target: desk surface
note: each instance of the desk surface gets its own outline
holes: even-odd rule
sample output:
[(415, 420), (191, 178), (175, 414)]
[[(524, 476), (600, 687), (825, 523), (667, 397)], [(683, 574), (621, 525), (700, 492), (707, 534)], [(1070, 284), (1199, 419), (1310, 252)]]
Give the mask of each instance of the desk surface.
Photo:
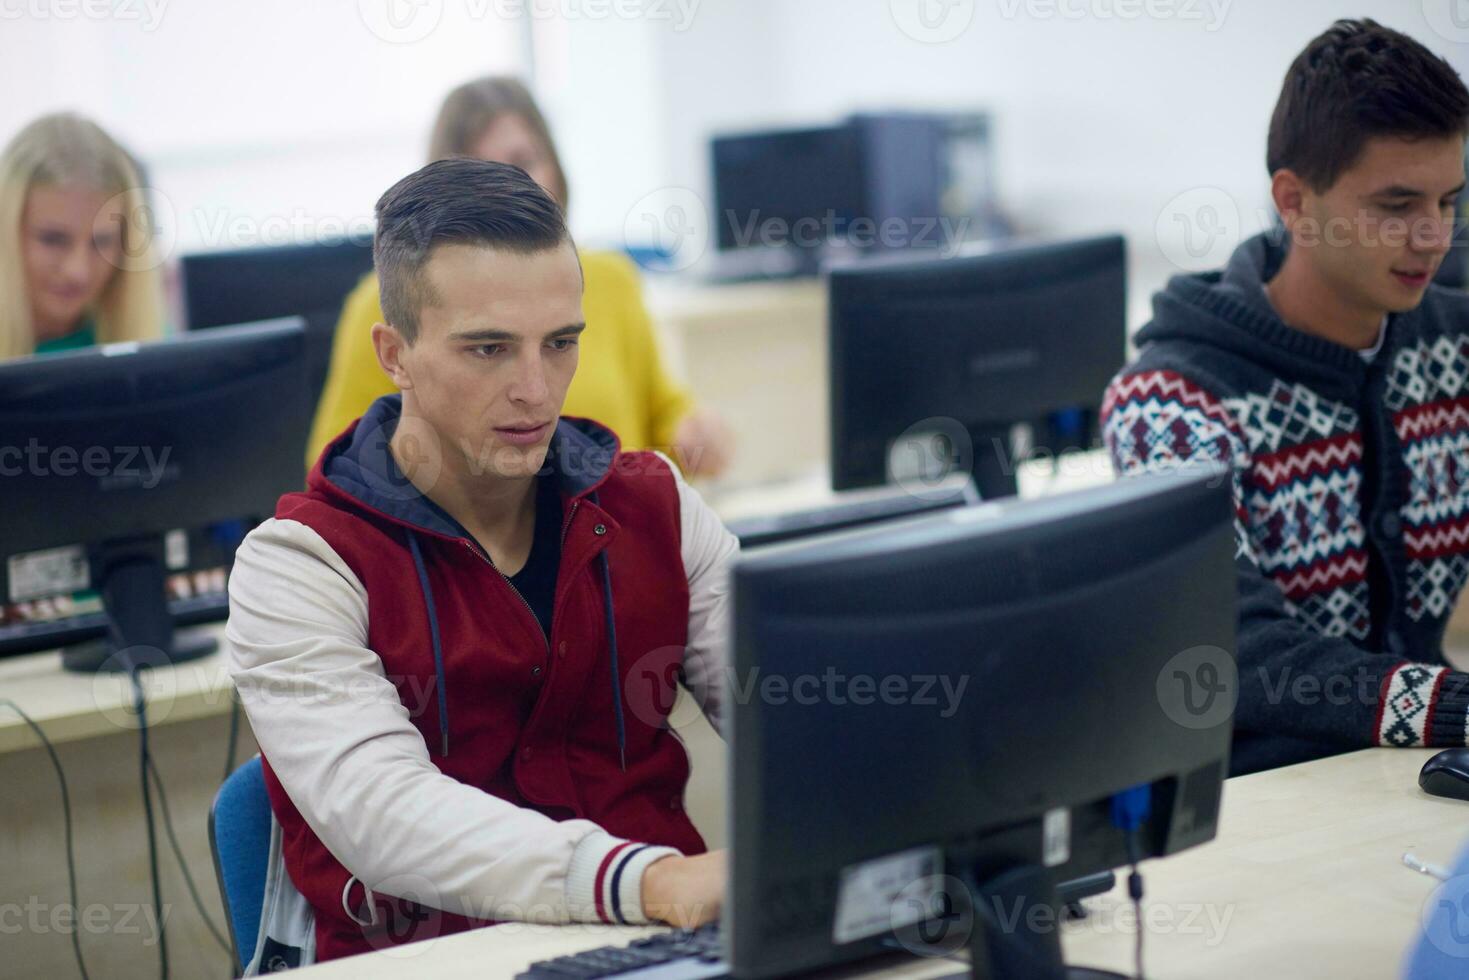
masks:
[[(1432, 751), (1375, 749), (1232, 780), (1226, 785), (1219, 837), (1201, 848), (1145, 865), (1146, 968), (1148, 977), (1389, 978), (1399, 974), (1405, 951), (1418, 939), (1421, 910), (1436, 882), (1401, 865), (1402, 853), (1411, 851), (1427, 861), (1448, 865), (1469, 833), (1469, 804), (1426, 797), (1416, 787), (1416, 773)], [(610, 943), (624, 943), (651, 930), (585, 926), (550, 927), (508, 924), (317, 966), (308, 975), (321, 980), (411, 976), (511, 978), (531, 962)], [(1134, 918), (1120, 888), (1091, 902), (1089, 919), (1063, 927), (1068, 961), (1131, 973)], [(869, 973), (917, 979), (956, 972), (954, 963), (942, 960), (914, 960)]]
[[(137, 730), (136, 717), (132, 712), (133, 693), (125, 676), (114, 674), (92, 675), (63, 671), (59, 652), (54, 651), (0, 659), (0, 696), (13, 700), (36, 721), (54, 744)], [(218, 652), (203, 658), (169, 668), (141, 672), (146, 697), (149, 727), (219, 715), (229, 711), (233, 690)], [(0, 706), (0, 754), (38, 747), (41, 743), (17, 713)], [(220, 637), (224, 628), (222, 623), (197, 628), (197, 632)]]

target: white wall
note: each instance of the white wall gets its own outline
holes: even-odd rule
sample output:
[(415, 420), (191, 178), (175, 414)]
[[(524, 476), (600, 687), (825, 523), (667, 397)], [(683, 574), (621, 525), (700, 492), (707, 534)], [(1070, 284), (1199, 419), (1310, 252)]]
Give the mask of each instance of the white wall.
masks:
[[(1360, 0), (1348, 6), (1334, 0), (1001, 0), (804, 0), (796, 3), (770, 2), (776, 18), (770, 61), (782, 113), (791, 118), (832, 116), (858, 107), (979, 105), (994, 110), (998, 122), (999, 177), (1004, 197), (1025, 227), (1067, 233), (1115, 228), (1129, 233), (1136, 260), (1147, 266), (1162, 253), (1187, 265), (1212, 263), (1217, 254), (1190, 256), (1180, 248), (1186, 222), (1207, 222), (1211, 205), (1228, 225), (1232, 204), (1248, 234), (1269, 208), (1265, 164), (1266, 129), (1286, 69), (1304, 44), (1340, 16), (1371, 16), (1422, 41), (1469, 75), (1469, 30), (1435, 32), (1428, 20), (1447, 27), (1448, 0)], [(936, 33), (951, 40), (926, 44), (900, 29), (923, 3), (950, 15)], [(1124, 21), (1118, 12), (1144, 14)]]
[[(652, 116), (654, 153), (644, 145), (626, 149), (634, 163), (605, 185), (608, 199), (632, 209), (658, 179), (667, 187), (688, 187), (708, 201), (707, 138), (718, 129), (831, 120), (856, 109), (953, 107), (989, 109), (995, 113), (1000, 191), (1023, 228), (1047, 235), (1123, 230), (1131, 243), (1138, 304), (1173, 271), (1217, 264), (1236, 240), (1270, 218), (1264, 162), (1266, 128), (1286, 68), (1305, 43), (1341, 16), (1370, 16), (1415, 36), (1469, 75), (1469, 32), (1450, 19), (1452, 0), (1362, 0), (1350, 6), (1329, 0), (701, 0), (686, 31), (645, 31), (637, 59), (655, 50), (662, 72), (627, 89), (613, 70), (577, 92), (582, 117), (629, 119)], [(605, 204), (586, 221), (584, 233), (615, 236), (622, 211)], [(917, 17), (922, 5), (938, 15), (936, 30), (927, 33)], [(569, 117), (560, 134), (564, 145), (576, 144), (582, 135)], [(603, 62), (615, 65), (620, 55), (603, 46)], [(1216, 218), (1225, 234), (1206, 237)], [(1183, 237), (1191, 227), (1195, 255)]]
[[(108, 0), (0, 0), (0, 70), (8, 97), (0, 103), (0, 140), (40, 113), (68, 108), (90, 115), (143, 159), (178, 250), (247, 246), (263, 241), (306, 240), (352, 228), (369, 228), (373, 203), (387, 186), (422, 163), (433, 114), (446, 89), (477, 73), (522, 71), (527, 63), (524, 25), (497, 17), (491, 6), (444, 0), (252, 0), (248, 3), (172, 0)], [(397, 27), (386, 16), (389, 4), (399, 5)]]
[[(1303, 44), (1343, 13), (1374, 16), (1417, 37), (1469, 72), (1469, 33), (1450, 18), (1452, 0), (1361, 0), (1349, 10), (1334, 0), (395, 0), (256, 0), (0, 0), (0, 135), (41, 112), (71, 106), (95, 116), (149, 162), (154, 184), (173, 207), (179, 248), (221, 247), (367, 226), (376, 195), (422, 160), (433, 110), (448, 87), (475, 74), (534, 69), (538, 91), (559, 139), (572, 185), (572, 227), (587, 244), (646, 243), (654, 226), (670, 224), (670, 207), (701, 208), (708, 201), (707, 144), (710, 133), (744, 127), (830, 120), (858, 108), (986, 107), (995, 113), (1000, 190), (1021, 226), (1044, 234), (1125, 230), (1148, 289), (1177, 265), (1213, 263), (1268, 210), (1263, 162), (1265, 129), (1284, 69)], [(1227, 227), (1206, 255), (1189, 256), (1182, 235), (1215, 216)]]

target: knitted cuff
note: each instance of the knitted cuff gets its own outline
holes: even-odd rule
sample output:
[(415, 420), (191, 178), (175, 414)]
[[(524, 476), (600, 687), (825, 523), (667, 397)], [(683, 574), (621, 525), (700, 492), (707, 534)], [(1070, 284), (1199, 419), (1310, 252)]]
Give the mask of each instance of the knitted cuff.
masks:
[(1433, 747), (1466, 745), (1466, 724), (1469, 720), (1469, 675), (1444, 667), (1403, 661), (1385, 676), (1381, 688), (1376, 737), (1376, 744), (1389, 747)]
[(611, 924), (644, 924), (649, 921), (643, 912), (641, 890), (643, 873), (655, 860), (681, 854), (677, 849), (625, 841), (603, 831), (594, 831), (580, 841), (573, 852), (566, 883), (567, 908), (570, 920)]
[(1469, 745), (1469, 674), (1446, 669), (1438, 681), (1436, 694), (1426, 726), (1427, 745), (1431, 747), (1457, 747)]

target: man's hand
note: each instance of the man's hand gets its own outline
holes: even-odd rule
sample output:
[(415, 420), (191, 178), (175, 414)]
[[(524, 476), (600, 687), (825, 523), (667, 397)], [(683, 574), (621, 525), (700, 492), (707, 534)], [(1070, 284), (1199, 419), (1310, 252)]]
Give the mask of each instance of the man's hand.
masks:
[(644, 871), (641, 887), (644, 914), (649, 919), (684, 928), (694, 928), (719, 918), (727, 877), (727, 851), (719, 850), (692, 857), (672, 856), (657, 860)]

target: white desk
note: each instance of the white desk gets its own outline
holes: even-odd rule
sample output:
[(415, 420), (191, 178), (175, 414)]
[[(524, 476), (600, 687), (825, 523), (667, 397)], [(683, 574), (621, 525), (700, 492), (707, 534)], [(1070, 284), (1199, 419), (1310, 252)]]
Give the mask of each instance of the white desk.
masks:
[[(53, 651), (0, 659), (0, 695), (18, 703), (38, 724), (54, 744), (136, 731), (131, 684), (124, 675), (75, 673), (62, 670), (60, 652)], [(147, 699), (147, 712), (150, 728), (228, 714), (233, 692), (220, 652), (199, 659), (161, 670), (139, 673)], [(0, 708), (0, 754), (39, 747), (40, 743), (27, 725), (12, 711)], [(220, 623), (198, 628), (200, 632), (222, 639), (224, 624)]]
[[(82, 928), (80, 940), (92, 976), (157, 977), (157, 950), (139, 909), (152, 906), (138, 764), (139, 740), (130, 684), (121, 675), (87, 675), (62, 671), (57, 651), (0, 659), (0, 697), (15, 701), (37, 722), (55, 746), (67, 776), (73, 812), (79, 905), (96, 917), (97, 928)], [(8, 707), (0, 707), (0, 880), (0, 903), (19, 903), (21, 931), (0, 933), (5, 958), (0, 974), (21, 979), (77, 976), (68, 933), (56, 927), (51, 913), (69, 902), (60, 792), (50, 761), (31, 729)], [(174, 826), (200, 895), (218, 925), (224, 924), (206, 832), (208, 808), (224, 773), (231, 691), (220, 653), (185, 664), (144, 672), (141, 677), (147, 695), (150, 749), (165, 786)], [(159, 855), (172, 974), (179, 977), (228, 976), (228, 957), (209, 936), (188, 895), (164, 835), (156, 797)], [(242, 715), (235, 758), (242, 761), (257, 749)], [(18, 923), (13, 911), (4, 923), (9, 931)], [(222, 635), (222, 623), (207, 630)]]
[[(1398, 974), (1406, 950), (1418, 939), (1420, 910), (1436, 882), (1401, 865), (1402, 852), (1411, 850), (1426, 860), (1446, 865), (1469, 836), (1469, 804), (1423, 796), (1416, 786), (1416, 772), (1432, 751), (1375, 749), (1227, 782), (1218, 840), (1200, 848), (1144, 866), (1148, 895), (1145, 902), (1147, 976), (1159, 978), (1391, 978)], [(508, 980), (532, 962), (601, 945), (624, 943), (651, 930), (584, 926), (549, 927), (508, 924), (320, 965), (301, 974), (314, 980), (422, 977)], [(1091, 901), (1092, 916), (1062, 929), (1068, 962), (1129, 972), (1132, 964), (1133, 920), (1121, 886), (1113, 893)], [(918, 979), (956, 972), (956, 964), (942, 960), (914, 960), (867, 973)]]

